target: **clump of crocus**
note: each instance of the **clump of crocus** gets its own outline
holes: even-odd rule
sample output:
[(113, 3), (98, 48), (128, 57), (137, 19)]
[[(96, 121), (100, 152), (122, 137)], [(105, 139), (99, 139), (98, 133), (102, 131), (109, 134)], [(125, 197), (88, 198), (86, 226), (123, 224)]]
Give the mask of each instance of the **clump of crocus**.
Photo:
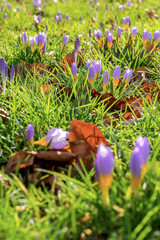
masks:
[[(41, 54), (45, 52), (46, 50), (46, 45), (47, 41), (45, 33), (43, 32), (44, 33), (40, 33), (34, 37), (34, 38), (34, 42), (32, 42), (33, 41), (32, 39), (31, 43), (30, 44), (32, 43), (33, 44), (33, 50), (31, 51), (34, 51), (34, 43), (35, 42), (35, 44), (38, 44), (38, 47)], [(32, 46), (31, 44), (31, 48), (32, 50)]]
[(104, 146), (101, 142), (98, 148), (95, 164), (95, 174), (96, 178), (99, 182), (99, 186), (102, 191), (103, 200), (104, 204), (109, 204), (109, 189), (111, 185), (113, 177), (112, 175), (112, 171), (114, 166), (114, 156), (112, 151), (111, 148)]
[(107, 70), (104, 70), (103, 75), (101, 76), (103, 76), (102, 80), (103, 86), (103, 91), (106, 92), (106, 86), (108, 82), (109, 84), (109, 74)]
[(93, 63), (89, 68), (88, 80), (91, 85), (92, 85), (95, 77), (95, 73), (96, 75), (95, 70)]
[(26, 131), (26, 134), (25, 134), (28, 141), (28, 143), (33, 143), (34, 132), (34, 128), (32, 124), (29, 124)]
[(113, 42), (112, 44), (113, 40), (113, 36), (112, 33), (109, 32), (107, 38), (107, 44), (109, 49), (111, 49)]
[(4, 16), (4, 21), (6, 24), (7, 20), (7, 13), (5, 13)]
[(12, 63), (10, 74), (10, 78), (11, 84), (15, 75), (15, 69), (13, 64)]
[(125, 89), (128, 85), (131, 79), (133, 74), (133, 70), (131, 69), (130, 71), (129, 67), (124, 73), (123, 77), (123, 81), (127, 81), (126, 82), (124, 86)]
[(76, 81), (77, 77), (77, 67), (75, 62), (73, 62), (71, 69), (72, 74), (75, 81)]
[(62, 42), (62, 49), (64, 49), (68, 43), (69, 39), (69, 35), (65, 35)]
[(34, 0), (34, 7), (37, 8), (41, 6), (42, 2), (41, 0)]
[(147, 42), (148, 38), (148, 31), (146, 30), (144, 30), (142, 35), (143, 41), (143, 46), (145, 46)]
[(121, 71), (119, 65), (117, 65), (114, 70), (113, 79), (113, 90), (115, 90), (119, 82), (120, 76)]
[(132, 27), (132, 32), (133, 40), (137, 39), (136, 38), (137, 32), (137, 27)]
[(150, 152), (150, 146), (147, 137), (143, 137), (139, 136), (136, 142), (131, 156), (130, 163), (130, 168), (132, 176), (131, 179), (131, 185), (133, 188), (135, 195), (136, 195), (138, 190), (141, 185), (141, 183), (147, 171), (147, 163)]
[(158, 41), (160, 37), (160, 31), (155, 31), (154, 34), (154, 46), (157, 45)]
[(65, 19), (65, 24), (67, 24), (69, 18), (69, 14), (66, 14)]

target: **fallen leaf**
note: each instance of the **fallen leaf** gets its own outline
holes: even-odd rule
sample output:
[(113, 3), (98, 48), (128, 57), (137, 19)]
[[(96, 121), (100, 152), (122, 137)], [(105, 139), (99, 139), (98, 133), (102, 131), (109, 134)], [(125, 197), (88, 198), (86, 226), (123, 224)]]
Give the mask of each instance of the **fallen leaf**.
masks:
[(2, 119), (3, 124), (4, 123), (8, 121), (10, 119), (8, 114), (4, 109), (0, 109), (0, 116)]

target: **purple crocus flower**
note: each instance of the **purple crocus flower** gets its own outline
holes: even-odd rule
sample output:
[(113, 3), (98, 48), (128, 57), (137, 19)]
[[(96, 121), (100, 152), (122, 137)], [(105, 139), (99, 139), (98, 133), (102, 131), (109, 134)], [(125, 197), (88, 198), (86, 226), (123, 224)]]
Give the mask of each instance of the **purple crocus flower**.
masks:
[(160, 36), (160, 31), (155, 31), (154, 34), (154, 41), (158, 41)]
[(120, 79), (120, 75), (121, 71), (119, 65), (117, 65), (114, 70), (113, 79), (115, 80), (119, 80)]
[(48, 145), (54, 149), (61, 149), (65, 147), (68, 143), (66, 139), (69, 137), (69, 132), (65, 131), (60, 128), (52, 128), (47, 134), (45, 138), (45, 141), (49, 142), (47, 143), (51, 145)]
[(123, 17), (123, 23), (124, 25), (127, 24), (127, 20), (126, 17)]
[(13, 64), (12, 63), (10, 74), (10, 80), (12, 83), (15, 73), (15, 69)]
[(89, 38), (91, 38), (91, 29), (89, 29)]
[(71, 69), (72, 74), (75, 79), (77, 75), (77, 67), (75, 62), (73, 62)]
[(100, 144), (97, 151), (97, 155), (95, 163), (95, 175), (97, 179), (98, 180), (99, 180), (101, 175), (104, 176), (109, 176), (113, 173), (112, 172), (114, 165), (114, 156), (112, 150), (111, 152), (111, 148), (104, 146), (101, 142)]
[(118, 36), (120, 37), (122, 32), (122, 28), (120, 27), (118, 27), (117, 32)]
[(152, 39), (152, 35), (150, 31), (148, 34), (148, 41), (150, 41)]
[(118, 8), (121, 12), (122, 11), (124, 7), (122, 6), (124, 5), (119, 5)]
[(29, 42), (31, 46), (34, 46), (34, 39), (36, 38), (32, 37), (29, 37)]
[(132, 27), (132, 35), (135, 37), (137, 34), (137, 27)]
[(103, 27), (103, 23), (101, 21), (100, 25), (100, 29), (101, 31)]
[(23, 32), (21, 36), (22, 42), (25, 41), (23, 42), (27, 43), (27, 36), (26, 32)]
[(17, 12), (19, 12), (19, 6), (16, 7)]
[(41, 22), (41, 18), (39, 14), (37, 17), (38, 21), (39, 24)]
[(98, 30), (94, 30), (94, 35), (96, 39), (100, 39), (101, 37), (101, 32), (98, 28)]
[(135, 147), (132, 153), (130, 161), (130, 169), (133, 176), (137, 178), (140, 177), (142, 169), (143, 160), (142, 159), (141, 149), (139, 147)]
[(109, 49), (111, 49), (112, 45), (113, 37), (112, 33), (108, 33), (107, 42)]
[(69, 18), (69, 14), (66, 14), (65, 19), (66, 23), (67, 22)]
[(103, 78), (102, 80), (103, 84), (107, 84), (105, 83), (109, 82), (109, 74), (107, 70), (104, 70), (103, 75), (102, 74)]
[(109, 30), (107, 29), (105, 29), (105, 33), (104, 33), (107, 38), (108, 36)]
[(131, 1), (129, 0), (127, 3), (127, 7), (131, 5)]
[(55, 18), (55, 22), (59, 21), (58, 20), (58, 16), (56, 14)]
[(6, 79), (8, 76), (8, 67), (6, 62), (5, 64), (5, 75), (4, 75)]
[(46, 8), (47, 4), (48, 3), (44, 3), (43, 8)]
[(59, 19), (59, 24), (61, 24), (62, 20), (62, 16), (60, 14)]
[(102, 66), (102, 62), (103, 61), (99, 60), (94, 64), (95, 73), (100, 73)]
[(80, 46), (80, 42), (79, 38), (76, 38), (75, 45), (75, 51), (74, 49), (76, 55), (77, 53), (78, 55), (78, 51)]
[(62, 41), (63, 46), (68, 44), (69, 39), (69, 35), (65, 35), (63, 39), (63, 43)]
[(7, 8), (10, 9), (11, 8), (11, 4), (9, 3), (7, 3)]
[(2, 76), (5, 76), (5, 63), (4, 58), (0, 58), (0, 71)]
[(42, 47), (42, 52), (43, 54), (46, 50), (47, 40), (45, 38), (43, 49)]
[(86, 68), (87, 70), (90, 66), (92, 62), (89, 58), (86, 63)]
[(4, 20), (8, 19), (7, 18), (7, 13), (5, 13), (4, 16)]
[(133, 74), (133, 70), (131, 69), (130, 71), (129, 67), (124, 73), (123, 77), (123, 81), (126, 81), (127, 79), (127, 83), (129, 83), (131, 79)]
[(148, 38), (148, 31), (146, 30), (144, 30), (142, 36), (143, 40), (147, 40)]
[(150, 145), (148, 140), (147, 137), (145, 137), (139, 136), (136, 141), (135, 144), (135, 149), (137, 146), (140, 150), (142, 157), (143, 165), (146, 165), (149, 157), (150, 151)]
[(5, 7), (1, 6), (1, 12), (5, 9), (3, 8)]
[(92, 64), (89, 69), (89, 73), (88, 78), (91, 84), (92, 83), (93, 83), (95, 75), (95, 69), (93, 64)]
[(45, 39), (46, 39), (45, 34), (46, 33), (39, 33), (37, 38), (38, 44), (39, 45), (44, 45)]
[(61, 11), (58, 11), (58, 16), (61, 16)]
[(34, 128), (32, 124), (29, 124), (26, 131), (26, 138), (30, 141), (34, 140), (33, 139), (34, 133)]

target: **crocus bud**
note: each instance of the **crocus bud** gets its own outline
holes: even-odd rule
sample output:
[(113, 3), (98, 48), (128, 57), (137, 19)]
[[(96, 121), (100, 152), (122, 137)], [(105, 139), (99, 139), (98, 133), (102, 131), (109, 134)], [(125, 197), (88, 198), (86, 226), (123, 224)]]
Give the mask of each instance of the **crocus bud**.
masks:
[(98, 30), (94, 30), (94, 35), (97, 40), (101, 38), (101, 32), (98, 28)]
[(0, 70), (2, 77), (5, 76), (5, 62), (4, 58), (0, 58)]
[(148, 36), (148, 31), (146, 30), (144, 30), (142, 35), (143, 41), (143, 46), (145, 46), (147, 42)]
[(134, 41), (136, 39), (137, 31), (137, 27), (132, 27), (132, 34)]
[(4, 22), (6, 22), (7, 18), (7, 13), (5, 13), (4, 16)]
[(75, 53), (78, 54), (79, 46), (80, 48), (80, 43), (79, 38), (76, 38), (75, 45)]
[(124, 5), (119, 5), (118, 8), (121, 12), (122, 11), (124, 7), (122, 6)]
[(109, 50), (110, 48), (111, 50), (113, 38), (112, 33), (108, 33), (107, 42)]
[(45, 38), (45, 33), (43, 32), (44, 33), (39, 33), (38, 35), (37, 42), (38, 40), (38, 45), (40, 52), (43, 48), (44, 44), (46, 37)]
[(95, 74), (95, 69), (93, 64), (92, 64), (89, 69), (89, 73), (88, 78), (89, 83), (92, 85), (94, 80)]
[(47, 4), (48, 3), (44, 3), (43, 8), (46, 8)]
[(133, 70), (131, 69), (130, 71), (129, 67), (124, 73), (123, 77), (123, 81), (127, 81), (126, 82), (124, 86), (124, 88), (126, 88), (131, 79), (133, 74)]
[(105, 146), (101, 143), (100, 144), (97, 151), (97, 155), (95, 163), (95, 175), (97, 179), (99, 182), (99, 186), (102, 191), (103, 196), (103, 200), (105, 204), (108, 204), (109, 202), (109, 188), (112, 182), (112, 172), (114, 165), (114, 157), (113, 153), (110, 148)]
[(91, 29), (89, 29), (89, 38), (91, 38)]
[(121, 71), (119, 66), (117, 65), (114, 70), (113, 79), (113, 90), (115, 90), (119, 82), (120, 76)]
[(152, 35), (150, 31), (148, 34), (148, 41), (150, 41), (152, 39)]
[(66, 14), (65, 19), (65, 24), (67, 24), (69, 18), (69, 14)]
[(19, 6), (17, 6), (16, 9), (17, 12), (19, 12)]
[(154, 44), (155, 46), (158, 42), (160, 35), (160, 31), (155, 31), (154, 34)]
[(41, 19), (40, 15), (37, 16), (38, 23), (39, 27), (41, 23)]
[(131, 5), (131, 1), (130, 0), (128, 1), (126, 6), (129, 7)]
[(105, 33), (104, 33), (107, 38), (108, 36), (109, 30), (107, 29), (105, 29)]
[(77, 67), (75, 62), (73, 62), (71, 69), (72, 74), (75, 81), (76, 81), (77, 75)]
[(69, 40), (69, 35), (65, 35), (63, 39), (63, 43), (62, 41), (63, 47), (67, 45)]
[(117, 32), (118, 36), (120, 37), (122, 32), (122, 28), (120, 27), (118, 27)]
[(92, 62), (89, 58), (86, 63), (86, 68), (87, 70), (90, 66)]
[(43, 55), (46, 50), (47, 40), (45, 38), (44, 44), (42, 49), (42, 53)]
[(103, 91), (106, 92), (106, 86), (108, 82), (109, 84), (109, 74), (107, 70), (104, 70), (103, 75), (101, 76), (103, 76), (102, 80), (103, 84)]
[(34, 128), (32, 124), (29, 124), (26, 131), (26, 138), (31, 142), (33, 142), (34, 130)]
[(1, 12), (5, 9), (3, 8), (5, 7), (1, 6)]
[(62, 16), (60, 14), (59, 19), (59, 25), (61, 25), (62, 21)]
[(55, 22), (59, 21), (58, 20), (58, 16), (56, 14), (55, 18)]
[(61, 11), (58, 11), (58, 16), (61, 16)]
[(95, 69), (95, 73), (100, 73), (102, 66), (102, 62), (103, 61), (99, 60), (95, 63), (94, 67)]
[(10, 74), (10, 80), (12, 83), (15, 73), (15, 69), (13, 64), (12, 63)]
[(34, 52), (34, 37), (29, 37), (29, 44), (30, 42), (32, 52)]
[(24, 41), (26, 45), (27, 41), (27, 36), (26, 32), (23, 32), (21, 36), (22, 42)]
[(142, 179), (141, 176), (142, 168), (142, 164), (143, 164), (141, 151), (139, 147), (135, 147), (133, 150), (130, 161), (130, 168), (132, 176), (131, 179), (131, 184), (134, 190), (135, 194), (137, 194), (137, 191), (141, 184)]

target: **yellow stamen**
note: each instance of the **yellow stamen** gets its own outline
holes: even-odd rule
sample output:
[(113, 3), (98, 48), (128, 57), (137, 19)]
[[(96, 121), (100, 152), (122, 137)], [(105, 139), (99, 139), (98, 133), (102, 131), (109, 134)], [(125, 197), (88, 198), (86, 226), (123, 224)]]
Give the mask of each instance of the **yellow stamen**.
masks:
[(32, 143), (35, 144), (42, 146), (47, 146), (48, 144), (48, 142), (44, 139), (47, 137), (44, 137), (38, 141)]

